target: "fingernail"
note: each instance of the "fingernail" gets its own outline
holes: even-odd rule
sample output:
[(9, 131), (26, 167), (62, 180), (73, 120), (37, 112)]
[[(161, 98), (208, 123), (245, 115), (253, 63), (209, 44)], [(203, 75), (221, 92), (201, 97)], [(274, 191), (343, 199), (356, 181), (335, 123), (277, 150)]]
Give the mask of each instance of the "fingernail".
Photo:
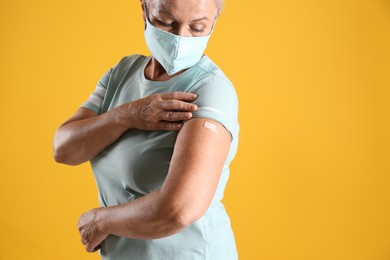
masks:
[(198, 96), (197, 94), (193, 93), (192, 92), (192, 96), (195, 98), (199, 97)]

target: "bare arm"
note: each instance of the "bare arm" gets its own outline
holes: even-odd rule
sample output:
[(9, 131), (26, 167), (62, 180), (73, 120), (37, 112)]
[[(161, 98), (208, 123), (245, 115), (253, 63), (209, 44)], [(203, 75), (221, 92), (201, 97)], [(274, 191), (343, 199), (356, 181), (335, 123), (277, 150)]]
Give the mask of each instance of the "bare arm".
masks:
[(54, 139), (54, 157), (57, 162), (72, 165), (80, 164), (93, 158), (108, 146), (115, 142), (123, 133), (129, 129), (134, 128), (146, 130), (179, 130), (182, 125), (180, 121), (191, 118), (192, 114), (191, 112), (196, 110), (196, 105), (187, 102), (193, 101), (197, 96), (191, 93), (177, 92), (157, 94), (122, 105), (98, 116), (93, 110), (85, 108), (81, 108), (69, 119), (57, 129)]
[[(196, 118), (186, 122), (178, 135), (167, 178), (160, 189), (138, 199), (125, 204), (104, 208), (94, 209), (82, 215), (79, 222), (79, 228), (82, 240), (89, 252), (97, 250), (100, 244), (105, 238), (109, 234), (134, 238), (147, 239), (160, 238), (174, 234), (182, 230), (187, 226), (201, 217), (206, 211), (210, 204), (215, 193), (222, 169), (230, 147), (231, 138), (227, 130), (221, 125), (211, 120), (200, 118)], [(215, 126), (215, 130), (204, 127), (205, 121)]]

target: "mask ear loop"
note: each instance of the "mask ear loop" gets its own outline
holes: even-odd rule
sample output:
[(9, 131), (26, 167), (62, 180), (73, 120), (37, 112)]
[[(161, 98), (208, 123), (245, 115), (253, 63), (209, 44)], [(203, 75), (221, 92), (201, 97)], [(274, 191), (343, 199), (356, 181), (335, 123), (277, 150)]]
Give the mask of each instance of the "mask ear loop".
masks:
[(145, 17), (147, 21), (145, 21), (145, 25), (144, 30), (146, 30), (147, 26), (147, 22), (149, 22), (150, 24), (148, 11), (146, 4), (146, 0), (143, 0), (144, 7), (145, 13)]
[(218, 15), (216, 15), (214, 19), (213, 26), (212, 24), (212, 29), (211, 29), (209, 34), (207, 36), (211, 35), (213, 33), (216, 23), (218, 19)]
[(217, 17), (215, 17), (212, 28), (209, 34), (210, 35), (213, 33), (214, 29), (215, 26), (217, 21)]

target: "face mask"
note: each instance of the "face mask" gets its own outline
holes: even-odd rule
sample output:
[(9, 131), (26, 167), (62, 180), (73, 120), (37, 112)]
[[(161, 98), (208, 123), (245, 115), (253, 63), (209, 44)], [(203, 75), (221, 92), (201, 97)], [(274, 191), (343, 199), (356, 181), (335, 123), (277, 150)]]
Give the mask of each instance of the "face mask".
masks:
[(170, 76), (184, 69), (190, 68), (198, 62), (201, 58), (207, 45), (207, 43), (212, 33), (206, 36), (195, 37), (179, 36), (157, 28), (150, 23), (147, 17), (146, 22), (146, 27), (144, 32), (146, 43), (151, 53), (163, 67)]

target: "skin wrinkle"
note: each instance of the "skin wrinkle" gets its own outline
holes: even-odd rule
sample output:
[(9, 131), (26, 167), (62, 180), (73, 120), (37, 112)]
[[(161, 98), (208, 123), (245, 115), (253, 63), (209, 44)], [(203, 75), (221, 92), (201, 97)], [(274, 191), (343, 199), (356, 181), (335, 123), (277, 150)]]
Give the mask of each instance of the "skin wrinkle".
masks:
[[(214, 0), (215, 3), (219, 11), (219, 15), (222, 12), (223, 8), (224, 1), (222, 0)], [(157, 1), (157, 0), (144, 0), (148, 3)], [(162, 0), (158, 0), (160, 3), (161, 1)]]
[[(148, 19), (153, 25), (167, 31), (169, 31), (175, 34), (183, 36), (205, 36), (211, 31), (212, 25), (215, 20), (219, 15), (220, 11), (216, 3), (214, 5), (208, 1), (200, 1), (195, 4), (188, 1), (188, 6), (184, 8), (174, 1), (159, 1), (153, 0), (150, 2), (145, 2), (147, 11)], [(201, 33), (191, 35), (191, 33), (184, 30), (184, 27), (193, 25), (194, 24), (201, 26), (204, 31)], [(161, 21), (165, 23), (175, 25), (168, 30), (169, 27), (164, 28), (164, 25), (158, 23)], [(179, 27), (177, 26), (183, 27), (180, 31), (172, 31), (173, 27)], [(208, 16), (214, 16), (212, 23), (208, 17)]]

